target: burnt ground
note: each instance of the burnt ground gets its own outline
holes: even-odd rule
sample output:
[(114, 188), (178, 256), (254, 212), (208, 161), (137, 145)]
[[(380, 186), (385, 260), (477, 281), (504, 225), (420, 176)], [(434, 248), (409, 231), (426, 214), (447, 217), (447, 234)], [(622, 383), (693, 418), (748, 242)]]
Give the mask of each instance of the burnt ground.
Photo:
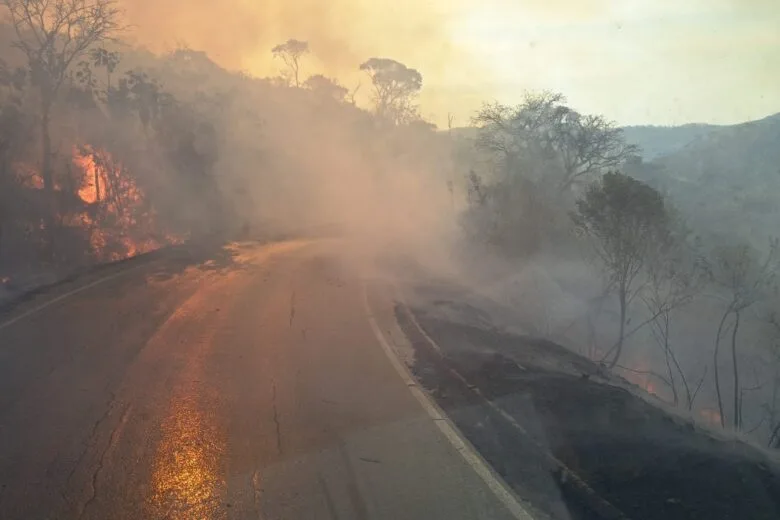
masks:
[[(780, 466), (764, 452), (741, 441), (717, 435), (666, 409), (622, 379), (603, 373), (596, 364), (548, 341), (515, 335), (490, 327), (477, 317), (468, 325), (426, 308), (397, 306), (397, 319), (413, 346), (414, 360), (406, 360), (421, 385), (432, 395), (466, 437), (539, 518), (570, 519), (595, 519), (620, 518), (656, 520), (780, 519)], [(439, 349), (432, 346), (426, 335), (435, 341)], [(447, 301), (436, 305), (455, 305)]]

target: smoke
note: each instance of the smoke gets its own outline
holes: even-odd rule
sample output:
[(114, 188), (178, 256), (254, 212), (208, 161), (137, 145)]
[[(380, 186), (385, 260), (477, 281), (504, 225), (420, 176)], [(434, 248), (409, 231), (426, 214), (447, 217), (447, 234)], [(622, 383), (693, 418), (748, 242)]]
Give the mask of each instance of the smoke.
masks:
[[(271, 73), (276, 69), (269, 49), (290, 37), (309, 41), (318, 71), (337, 76), (354, 73), (359, 63), (372, 56), (388, 54), (433, 73), (444, 68), (455, 56), (453, 48), (448, 44), (450, 24), (459, 11), (444, 1), (418, 3), (411, 0), (380, 4), (367, 0), (339, 0), (332, 2), (309, 0), (255, 2), (244, 0), (217, 2), (202, 0), (175, 0), (164, 2), (148, 0), (124, 1), (124, 9), (134, 37), (140, 43), (156, 51), (170, 50), (181, 44), (207, 52), (224, 67), (246, 69), (261, 76)], [(425, 63), (411, 63), (416, 56)]]
[[(226, 81), (237, 94), (224, 104), (229, 108), (222, 114), (209, 114), (220, 136), (220, 150), (214, 169), (220, 173), (220, 188), (239, 218), (255, 223), (284, 222), (286, 226), (338, 225), (359, 241), (363, 252), (392, 248), (431, 260), (438, 243), (450, 240), (455, 228), (451, 196), (446, 185), (449, 158), (444, 137), (433, 132), (379, 132), (365, 113), (351, 107), (336, 107), (313, 100), (309, 94), (288, 89), (265, 89), (230, 79)], [(183, 47), (206, 52), (217, 64), (231, 70), (244, 70), (257, 77), (277, 75), (284, 65), (272, 57), (271, 47), (290, 38), (308, 41), (311, 51), (302, 63), (302, 76), (321, 73), (335, 78), (350, 89), (362, 84), (359, 93), (364, 107), (371, 91), (366, 77), (357, 67), (372, 56), (391, 57), (423, 72), (423, 114), (446, 115), (456, 95), (439, 96), (460, 75), (479, 70), (478, 64), (464, 60), (464, 53), (450, 42), (458, 20), (467, 14), (466, 3), (439, 0), (421, 3), (410, 0), (377, 3), (369, 0), (339, 0), (332, 2), (309, 0), (255, 2), (236, 0), (221, 3), (202, 0), (155, 2), (148, 0), (123, 1), (129, 28), (126, 38), (159, 54)], [(179, 97), (191, 96), (187, 82), (170, 75), (161, 79)], [(219, 87), (203, 85), (201, 89), (220, 97)], [(470, 91), (468, 96), (476, 107), (479, 95)], [(263, 123), (252, 124), (246, 114), (251, 114)]]
[[(368, 113), (350, 105), (322, 99), (303, 89), (275, 86), (256, 77), (278, 74), (281, 64), (273, 60), (270, 48), (291, 37), (308, 41), (313, 53), (303, 64), (303, 75), (322, 73), (336, 77), (349, 87), (366, 78), (357, 71), (360, 63), (373, 56), (391, 57), (423, 72), (425, 95), (438, 94), (440, 98), (423, 97), (424, 113), (435, 106), (445, 116), (448, 103), (465, 95), (475, 104), (489, 98), (477, 85), (483, 66), (452, 39), (465, 17), (495, 8), (485, 27), (497, 16), (515, 16), (522, 11), (504, 1), (466, 2), (400, 0), (380, 5), (368, 0), (295, 0), (213, 2), (204, 0), (123, 0), (129, 28), (124, 37), (158, 54), (126, 50), (123, 67), (139, 65), (162, 83), (183, 106), (196, 112), (192, 119), (213, 130), (213, 138), (205, 148), (213, 186), (181, 189), (199, 183), (190, 170), (205, 163), (196, 153), (189, 158), (179, 142), (148, 145), (149, 132), (129, 124), (107, 139), (103, 112), (77, 116), (85, 128), (79, 137), (94, 145), (102, 137), (134, 174), (142, 177), (159, 219), (171, 220), (177, 227), (204, 228), (213, 214), (225, 213), (229, 229), (249, 224), (256, 233), (334, 226), (347, 236), (352, 259), (405, 258), (440, 276), (449, 274), (461, 284), (504, 305), (507, 325), (580, 346), (586, 333), (585, 323), (592, 301), (602, 288), (598, 271), (577, 259), (546, 253), (514, 262), (492, 257), (485, 250), (461, 240), (458, 221), (465, 198), (462, 187), (454, 193), (448, 182), (459, 181), (448, 134), (418, 127), (382, 128)], [(556, 2), (524, 9), (536, 16), (564, 20), (587, 19), (614, 9), (611, 3), (595, 0), (583, 3)], [(228, 69), (249, 71), (254, 77), (241, 76), (213, 66), (204, 55), (188, 64), (164, 53), (182, 47), (205, 51), (217, 64)], [(691, 352), (688, 361), (704, 355), (705, 348), (694, 339), (712, 331), (704, 328), (684, 335)], [(193, 129), (187, 113), (167, 128), (175, 139)], [(603, 331), (601, 345), (610, 343), (615, 321), (607, 311), (598, 328)], [(695, 317), (705, 325), (713, 321), (707, 308)], [(453, 259), (465, 249), (473, 261)], [(493, 64), (502, 60), (501, 56), (487, 56)]]
[[(458, 112), (463, 121), (467, 120), (470, 111), (478, 107), (483, 97), (466, 85), (476, 77), (484, 77), (486, 69), (482, 57), (472, 56), (467, 49), (457, 45), (453, 35), (475, 7), (466, 2), (400, 0), (396, 2), (377, 2), (370, 0), (338, 0), (331, 2), (306, 0), (255, 2), (244, 0), (217, 2), (202, 0), (173, 0), (162, 2), (147, 0), (122, 0), (129, 26), (127, 38), (156, 52), (166, 52), (182, 46), (205, 51), (220, 65), (230, 69), (243, 70), (258, 76), (270, 76), (280, 73), (282, 63), (273, 59), (270, 48), (290, 38), (309, 41), (311, 54), (305, 58), (302, 69), (304, 76), (320, 73), (337, 78), (351, 90), (360, 85), (359, 96), (366, 101), (369, 90), (366, 77), (357, 69), (360, 64), (372, 56), (393, 58), (421, 71), (424, 77), (424, 87), (421, 98), (424, 114), (440, 123), (446, 122), (448, 112)], [(462, 86), (466, 91), (456, 90)]]

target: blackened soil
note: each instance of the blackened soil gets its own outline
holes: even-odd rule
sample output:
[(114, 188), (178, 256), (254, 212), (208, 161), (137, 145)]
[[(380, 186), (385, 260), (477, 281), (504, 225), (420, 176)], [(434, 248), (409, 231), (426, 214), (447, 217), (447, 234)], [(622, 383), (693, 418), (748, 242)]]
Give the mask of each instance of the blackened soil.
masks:
[[(426, 314), (423, 310), (397, 307), (397, 319), (415, 349), (413, 373), (475, 447), (539, 517), (587, 519), (623, 518), (657, 520), (780, 519), (780, 468), (765, 453), (740, 441), (721, 438), (671, 413), (599, 371), (595, 364), (553, 343), (446, 321)], [(416, 324), (435, 341), (441, 350), (434, 349)]]

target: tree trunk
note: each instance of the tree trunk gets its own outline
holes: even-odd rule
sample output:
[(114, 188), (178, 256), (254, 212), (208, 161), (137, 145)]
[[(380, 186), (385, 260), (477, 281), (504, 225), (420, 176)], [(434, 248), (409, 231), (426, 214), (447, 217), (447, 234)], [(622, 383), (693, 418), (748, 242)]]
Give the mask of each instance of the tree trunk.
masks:
[(680, 376), (680, 379), (682, 383), (686, 398), (686, 402), (689, 409), (692, 408), (692, 395), (689, 383), (688, 383), (686, 374), (682, 369), (679, 362), (673, 352), (672, 353), (670, 349), (670, 355), (671, 359), (674, 364), (676, 369)]
[(768, 444), (770, 448), (776, 449), (780, 449), (780, 423), (775, 426), (770, 435), (769, 443)]
[(44, 98), (42, 105), (41, 130), (42, 146), (41, 176), (43, 181), (44, 203), (43, 214), (45, 233), (45, 255), (47, 260), (54, 261), (55, 219), (56, 209), (54, 184), (52, 166), (52, 149), (50, 129), (50, 118), (51, 104), (42, 92)]
[(621, 357), (625, 334), (625, 326), (627, 307), (626, 288), (621, 286), (619, 295), (620, 309), (620, 323), (618, 343), (617, 344), (614, 357), (609, 366), (610, 369), (614, 369), (618, 362), (620, 357)]
[(669, 322), (670, 320), (668, 311), (663, 314), (663, 327), (662, 331), (664, 344), (665, 360), (671, 388), (673, 395), (673, 403), (676, 408), (679, 404), (679, 398), (676, 381), (672, 367), (672, 363), (671, 356), (672, 358), (671, 348), (669, 342), (669, 335), (670, 329)]
[(735, 314), (735, 324), (732, 333), (731, 343), (733, 376), (734, 386), (733, 390), (734, 412), (733, 424), (735, 429), (738, 430), (741, 428), (742, 418), (742, 414), (740, 398), (740, 393), (739, 370), (737, 354), (737, 336), (740, 323), (740, 313), (738, 310)]
[(725, 429), (725, 420), (722, 396), (719, 374), (718, 360), (720, 340), (725, 322), (731, 311), (732, 307), (730, 306), (724, 313), (718, 326), (714, 351), (714, 375), (717, 398), (721, 425)]
[(4, 251), (3, 235), (5, 224), (5, 211), (1, 204), (0, 206), (0, 266), (2, 266)]

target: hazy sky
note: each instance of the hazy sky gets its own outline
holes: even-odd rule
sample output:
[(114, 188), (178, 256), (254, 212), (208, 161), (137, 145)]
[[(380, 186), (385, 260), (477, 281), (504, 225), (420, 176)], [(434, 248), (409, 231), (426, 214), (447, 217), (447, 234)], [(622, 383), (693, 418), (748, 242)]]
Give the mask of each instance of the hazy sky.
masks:
[(307, 70), (336, 76), (349, 87), (367, 81), (356, 70), (359, 63), (371, 56), (391, 57), (421, 71), (425, 84), (421, 102), (423, 114), (441, 123), (453, 112), (457, 124), (464, 124), (485, 99), (516, 103), (525, 89), (551, 89), (564, 93), (576, 109), (604, 114), (622, 124), (677, 124), (687, 122), (734, 123), (780, 112), (780, 0), (241, 0), (124, 0), (135, 38), (156, 50), (168, 50), (182, 44), (208, 51), (219, 63), (260, 75), (271, 75), (279, 71), (270, 54), (270, 47), (290, 37), (309, 41), (315, 55), (308, 61)]

